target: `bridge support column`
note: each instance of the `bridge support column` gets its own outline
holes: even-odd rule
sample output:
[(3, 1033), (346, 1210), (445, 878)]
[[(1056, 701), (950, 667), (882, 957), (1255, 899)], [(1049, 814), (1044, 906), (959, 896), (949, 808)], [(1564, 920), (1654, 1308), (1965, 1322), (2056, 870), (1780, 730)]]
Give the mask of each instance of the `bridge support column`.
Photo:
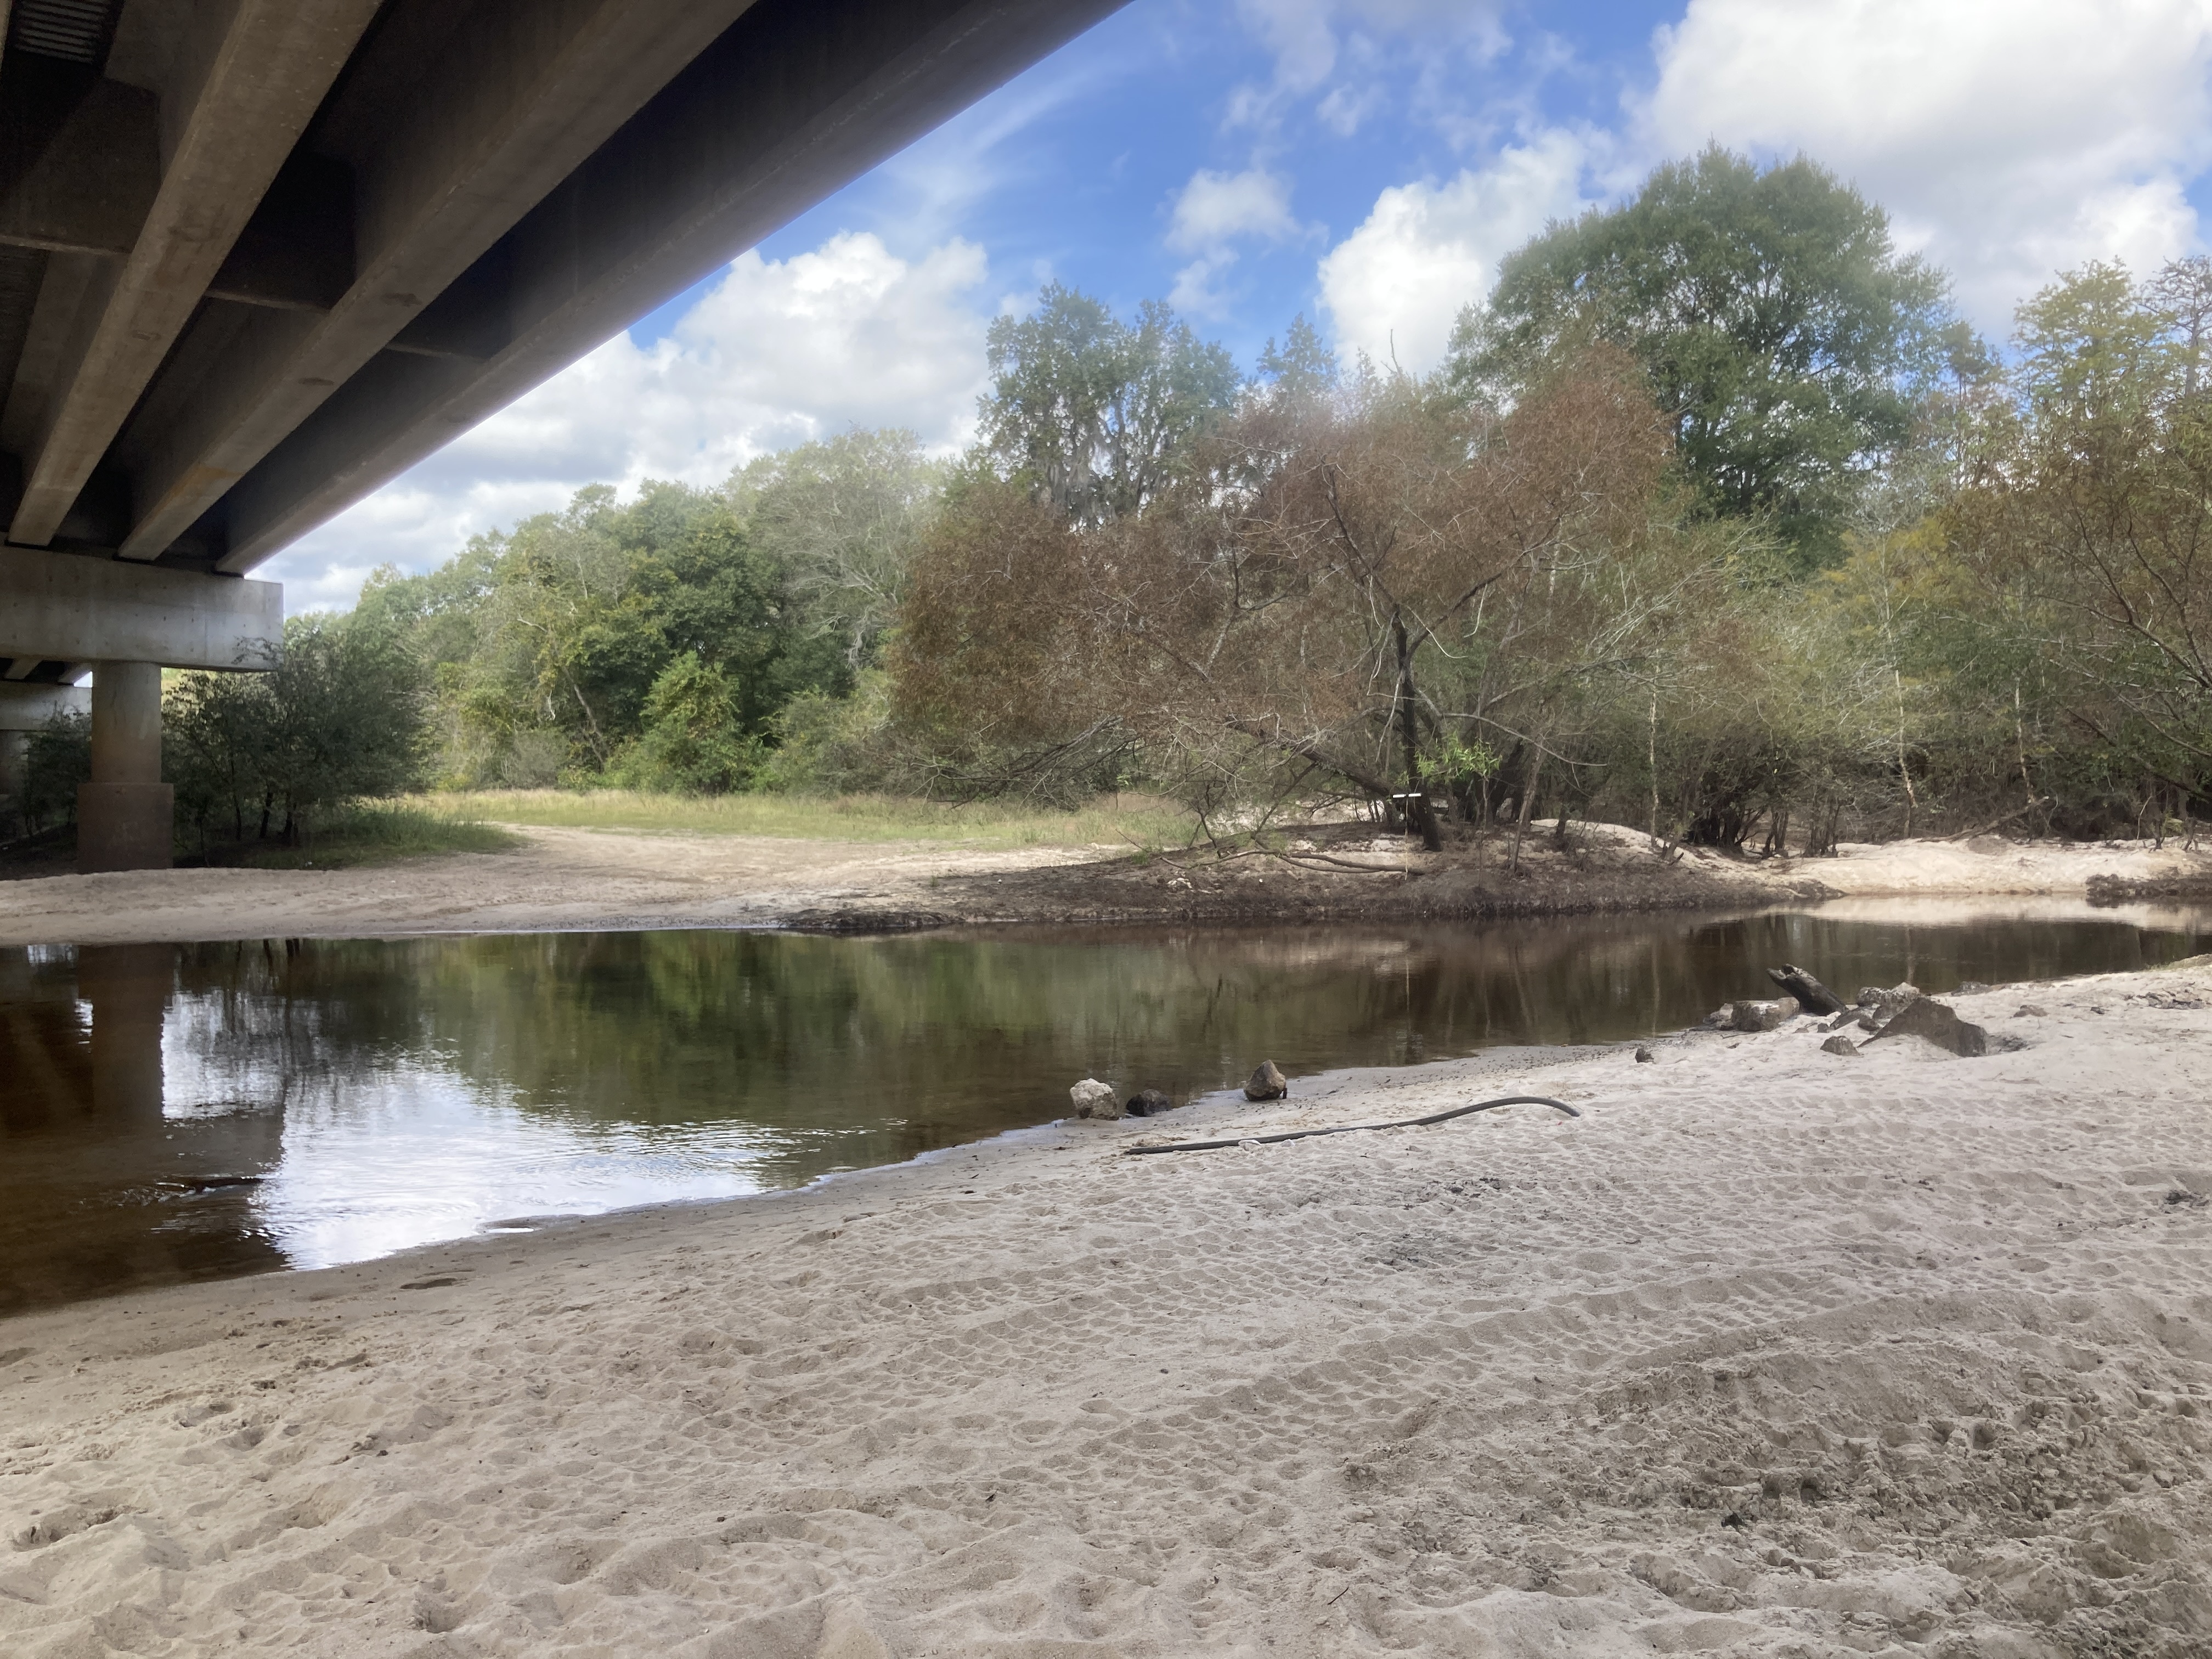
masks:
[(91, 781), (79, 787), (77, 800), (77, 868), (84, 873), (170, 867), (173, 830), (173, 789), (161, 781), (161, 668), (154, 663), (101, 661), (95, 665), (91, 702)]

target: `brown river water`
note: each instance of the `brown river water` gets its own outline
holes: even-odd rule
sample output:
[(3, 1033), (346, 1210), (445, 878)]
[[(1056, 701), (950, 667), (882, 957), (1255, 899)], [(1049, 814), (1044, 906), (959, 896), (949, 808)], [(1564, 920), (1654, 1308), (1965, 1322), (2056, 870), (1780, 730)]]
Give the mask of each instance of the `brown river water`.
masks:
[(1723, 920), (1682, 914), (1402, 928), (1052, 931), (842, 939), (761, 933), (655, 932), (0, 949), (0, 1315), (145, 1285), (362, 1260), (414, 1245), (646, 1204), (745, 1196), (1048, 1122), (1067, 1110), (1067, 1085), (1085, 1075), (1188, 1098), (1231, 1085), (1267, 1057), (1294, 1077), (1334, 1067), (1418, 1065), (1502, 1044), (1603, 1044), (1683, 1028), (1728, 998), (1765, 994), (1760, 966), (1794, 961), (1845, 993), (1908, 977), (1928, 991), (2145, 967), (2208, 949), (2212, 930), (2202, 915), (1957, 916), (1923, 923), (1796, 911)]

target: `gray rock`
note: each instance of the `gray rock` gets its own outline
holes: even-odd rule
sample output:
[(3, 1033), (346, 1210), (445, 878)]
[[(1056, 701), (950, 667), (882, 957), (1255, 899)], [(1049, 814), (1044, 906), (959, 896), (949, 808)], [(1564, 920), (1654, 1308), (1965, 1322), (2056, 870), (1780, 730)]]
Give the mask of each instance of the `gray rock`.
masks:
[(1248, 1079), (1243, 1091), (1250, 1101), (1270, 1101), (1285, 1097), (1288, 1091), (1288, 1080), (1270, 1059), (1262, 1061)]
[(1828, 1037), (1821, 1045), (1822, 1052), (1840, 1056), (1853, 1056), (1859, 1053), (1858, 1046), (1850, 1038), (1839, 1035)]
[(1635, 1063), (1656, 1063), (1656, 1056), (1648, 1047), (1638, 1045), (1634, 1052)]
[(1861, 1008), (1872, 1008), (1880, 1012), (1886, 1013), (1904, 1006), (1923, 995), (1918, 988), (1907, 981), (1903, 981), (1893, 988), (1863, 987), (1858, 991), (1857, 1004)]
[(1905, 1036), (1918, 1036), (1954, 1054), (1966, 1057), (1984, 1056), (1990, 1050), (1988, 1034), (1983, 1027), (1961, 1020), (1951, 1006), (1922, 996), (1905, 1005), (1871, 1039), (1869, 1042)]
[(1130, 1097), (1124, 1103), (1127, 1113), (1131, 1116), (1146, 1117), (1167, 1112), (1174, 1109), (1174, 1102), (1166, 1093), (1156, 1089), (1146, 1089)]
[(2048, 1010), (2043, 1006), (2029, 1003), (2021, 1005), (2016, 1011), (2014, 1018), (2048, 1018)]
[(1120, 1119), (1123, 1115), (1123, 1109), (1117, 1092), (1112, 1085), (1087, 1078), (1072, 1086), (1069, 1092), (1073, 1104), (1073, 1115), (1079, 1119)]
[(1800, 1012), (1800, 1006), (1795, 998), (1784, 997), (1771, 1000), (1739, 1000), (1729, 1004), (1730, 1028), (1739, 1031), (1772, 1031)]

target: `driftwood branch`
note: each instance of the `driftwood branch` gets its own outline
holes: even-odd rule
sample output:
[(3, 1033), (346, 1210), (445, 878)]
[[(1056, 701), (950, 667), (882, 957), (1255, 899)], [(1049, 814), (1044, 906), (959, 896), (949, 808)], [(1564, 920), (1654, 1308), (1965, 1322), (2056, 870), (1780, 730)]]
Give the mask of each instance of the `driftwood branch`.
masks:
[(1810, 1012), (1832, 1015), (1846, 1012), (1847, 1006), (1838, 996), (1812, 975), (1793, 964), (1785, 963), (1781, 969), (1768, 968), (1765, 971), (1771, 980)]
[(2054, 798), (2045, 796), (2032, 800), (1977, 827), (1960, 831), (1944, 838), (1948, 841), (1960, 841), (1984, 835), (2038, 810), (2052, 805)]

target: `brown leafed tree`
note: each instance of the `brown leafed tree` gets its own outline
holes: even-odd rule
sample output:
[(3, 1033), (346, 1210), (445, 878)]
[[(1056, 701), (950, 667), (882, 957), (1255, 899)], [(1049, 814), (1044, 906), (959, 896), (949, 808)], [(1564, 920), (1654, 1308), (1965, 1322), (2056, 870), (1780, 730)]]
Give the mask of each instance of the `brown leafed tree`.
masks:
[(958, 491), (918, 561), (893, 670), (901, 713), (945, 745), (1037, 757), (1075, 752), (1109, 734), (1231, 777), (1258, 761), (1334, 776), (1373, 799), (1403, 798), (1411, 826), (1439, 843), (1425, 758), (1442, 735), (1424, 695), (1424, 674), (1467, 647), (1486, 594), (1542, 578), (1552, 562), (1638, 534), (1667, 455), (1664, 429), (1622, 358), (1587, 356), (1503, 414), (1442, 406), (1407, 381), (1365, 382), (1332, 399), (1307, 395), (1255, 399), (1202, 445), (1183, 483), (1146, 513), (1089, 530), (1075, 530), (1018, 489), (985, 477)]

